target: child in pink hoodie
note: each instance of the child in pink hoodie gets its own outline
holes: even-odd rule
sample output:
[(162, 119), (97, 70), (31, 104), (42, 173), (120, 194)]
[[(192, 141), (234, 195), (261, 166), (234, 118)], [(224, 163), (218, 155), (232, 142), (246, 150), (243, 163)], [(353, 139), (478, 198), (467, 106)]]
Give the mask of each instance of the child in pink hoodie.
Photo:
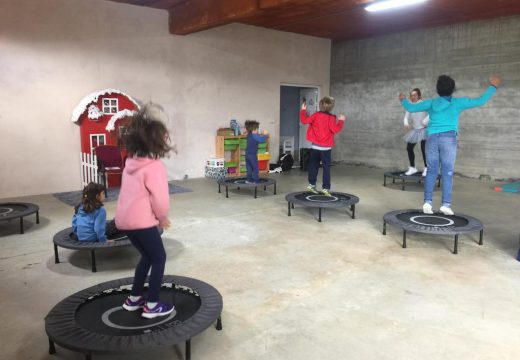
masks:
[[(150, 113), (149, 106), (145, 106), (138, 114), (134, 115), (128, 129), (125, 139), (126, 148), (129, 154), (123, 173), (121, 191), (118, 199), (115, 219), (117, 228), (123, 230), (141, 255), (141, 259), (136, 268), (132, 290), (122, 307), (130, 312), (143, 308), (142, 316), (146, 318), (153, 318), (170, 314), (174, 311), (174, 305), (159, 302), (159, 294), (164, 273), (166, 254), (158, 227), (166, 229), (171, 225), (168, 218), (169, 210), (169, 191), (165, 168), (160, 159), (170, 151), (168, 130), (161, 121), (153, 119)], [(145, 281), (150, 268), (149, 286), (146, 302), (143, 294)]]

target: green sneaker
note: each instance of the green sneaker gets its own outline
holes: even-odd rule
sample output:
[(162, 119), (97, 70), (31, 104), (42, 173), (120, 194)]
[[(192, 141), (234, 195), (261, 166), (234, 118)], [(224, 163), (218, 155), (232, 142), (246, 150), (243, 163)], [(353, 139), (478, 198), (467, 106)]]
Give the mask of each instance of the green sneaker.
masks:
[(323, 195), (331, 197), (332, 195), (328, 189), (322, 189), (322, 191), (321, 191)]
[(306, 191), (308, 191), (315, 194), (319, 194), (319, 193), (316, 188), (315, 186), (309, 184), (306, 189), (308, 190)]

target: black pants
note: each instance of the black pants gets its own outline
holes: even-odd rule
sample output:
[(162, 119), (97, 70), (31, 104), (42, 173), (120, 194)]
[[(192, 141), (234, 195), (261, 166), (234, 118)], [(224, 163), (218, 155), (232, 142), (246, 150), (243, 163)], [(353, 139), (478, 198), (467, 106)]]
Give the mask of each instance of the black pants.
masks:
[(331, 186), (330, 174), (331, 160), (331, 150), (324, 150), (310, 149), (310, 157), (308, 169), (308, 176), (309, 184), (316, 186), (318, 172), (320, 167), (320, 160), (323, 166), (323, 183), (322, 185), (323, 189), (327, 189), (330, 190)]
[[(417, 143), (407, 143), (407, 148), (408, 156), (410, 164), (411, 167), (415, 167), (415, 159), (414, 148), (416, 144)], [(427, 166), (425, 152), (425, 146), (426, 140), (422, 140), (421, 143), (421, 150), (424, 164), (425, 168)]]
[(131, 295), (134, 296), (139, 296), (143, 295), (144, 284), (149, 270), (151, 269), (149, 280), (149, 288), (147, 301), (152, 302), (158, 302), (160, 289), (163, 277), (166, 259), (166, 255), (161, 236), (157, 227), (137, 230), (127, 230), (125, 231), (131, 242), (141, 255), (141, 258), (136, 268), (134, 280)]

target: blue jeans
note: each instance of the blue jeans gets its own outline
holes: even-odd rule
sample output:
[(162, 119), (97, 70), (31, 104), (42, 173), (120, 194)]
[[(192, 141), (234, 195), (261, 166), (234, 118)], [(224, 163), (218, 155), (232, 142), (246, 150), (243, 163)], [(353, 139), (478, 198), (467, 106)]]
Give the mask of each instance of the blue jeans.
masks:
[(246, 180), (250, 182), (258, 183), (259, 181), (258, 157), (256, 153), (254, 154), (246, 154), (246, 165), (247, 175)]
[(320, 160), (323, 166), (323, 181), (322, 188), (330, 190), (331, 186), (330, 167), (331, 169), (331, 150), (324, 150), (310, 149), (310, 156), (308, 168), (308, 180), (310, 185), (316, 186), (318, 172), (320, 167)]
[(144, 284), (149, 270), (151, 269), (149, 280), (149, 289), (147, 299), (150, 302), (158, 302), (160, 289), (164, 273), (166, 259), (166, 255), (162, 240), (157, 226), (151, 228), (135, 230), (126, 230), (125, 232), (133, 245), (137, 249), (141, 255), (141, 259), (136, 268), (131, 295), (134, 296), (139, 296), (143, 295)]
[(424, 195), (425, 202), (432, 203), (433, 197), (433, 192), (439, 171), (439, 163), (441, 167), (442, 197), (442, 205), (449, 207), (451, 205), (453, 181), (454, 168), (457, 150), (457, 133), (453, 131), (432, 134), (428, 137), (426, 143), (426, 158), (428, 171), (426, 177)]

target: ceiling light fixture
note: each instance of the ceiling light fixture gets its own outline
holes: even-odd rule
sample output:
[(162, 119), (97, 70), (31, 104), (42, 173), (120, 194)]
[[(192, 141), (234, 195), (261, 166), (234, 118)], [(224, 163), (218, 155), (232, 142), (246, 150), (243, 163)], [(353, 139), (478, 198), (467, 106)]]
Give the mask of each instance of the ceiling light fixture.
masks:
[(386, 10), (412, 5), (421, 3), (427, 1), (425, 0), (386, 0), (382, 1), (379, 1), (371, 4), (365, 7), (365, 10), (369, 12), (373, 12)]

